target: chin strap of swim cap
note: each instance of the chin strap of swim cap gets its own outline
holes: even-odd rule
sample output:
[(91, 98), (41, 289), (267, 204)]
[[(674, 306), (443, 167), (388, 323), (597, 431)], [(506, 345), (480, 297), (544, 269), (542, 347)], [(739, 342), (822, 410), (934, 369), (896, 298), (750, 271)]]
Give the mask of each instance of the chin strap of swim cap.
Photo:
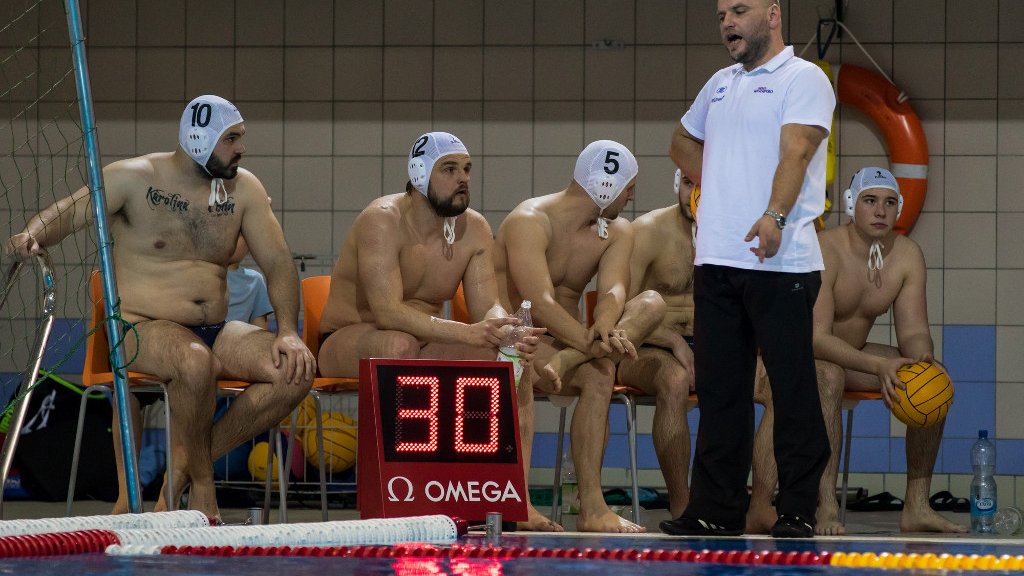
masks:
[(867, 264), (869, 271), (878, 271), (882, 270), (884, 264), (883, 259), (881, 242), (876, 240), (872, 244), (869, 250), (869, 254)]
[(606, 219), (599, 213), (596, 221), (597, 225), (597, 234), (599, 238), (604, 239), (608, 239), (608, 223)]
[(228, 194), (222, 178), (213, 178), (211, 182), (211, 190), (208, 202), (209, 207), (226, 203), (228, 199)]
[(456, 217), (445, 217), (443, 225), (443, 232), (446, 243), (450, 246), (454, 244), (456, 237), (456, 233), (455, 229), (456, 223)]

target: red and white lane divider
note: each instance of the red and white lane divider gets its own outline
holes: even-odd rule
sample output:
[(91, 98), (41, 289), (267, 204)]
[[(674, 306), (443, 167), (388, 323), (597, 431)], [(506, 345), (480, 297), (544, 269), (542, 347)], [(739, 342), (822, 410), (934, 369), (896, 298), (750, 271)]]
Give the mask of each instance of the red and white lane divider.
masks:
[(68, 531), (63, 531), (56, 527), (52, 532), (0, 537), (0, 558), (93, 553), (109, 550), (157, 550), (169, 547), (328, 547), (374, 545), (384, 546), (413, 541), (441, 545), (451, 544), (468, 529), (465, 521), (444, 516), (431, 516), (351, 521), (275, 525), (200, 527), (171, 527), (128, 529), (123, 528)]
[(203, 513), (198, 511), (183, 510), (183, 511), (111, 515), (84, 516), (60, 518), (28, 519), (0, 521), (0, 537), (5, 536), (104, 529), (113, 530), (186, 528), (204, 528), (212, 525), (211, 520)]

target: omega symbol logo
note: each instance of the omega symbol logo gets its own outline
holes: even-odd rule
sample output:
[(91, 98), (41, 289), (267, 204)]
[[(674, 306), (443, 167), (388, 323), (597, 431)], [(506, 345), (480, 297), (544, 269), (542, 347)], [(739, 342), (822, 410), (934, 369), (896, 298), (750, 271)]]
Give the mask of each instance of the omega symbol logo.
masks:
[[(407, 478), (403, 476), (397, 476), (390, 479), (387, 486), (388, 487), (389, 501), (394, 502), (402, 501), (406, 502), (410, 502), (414, 500), (413, 495), (414, 488), (412, 482)], [(395, 483), (400, 480), (405, 483), (406, 489), (406, 493), (404, 499), (400, 499), (396, 494), (395, 489)]]

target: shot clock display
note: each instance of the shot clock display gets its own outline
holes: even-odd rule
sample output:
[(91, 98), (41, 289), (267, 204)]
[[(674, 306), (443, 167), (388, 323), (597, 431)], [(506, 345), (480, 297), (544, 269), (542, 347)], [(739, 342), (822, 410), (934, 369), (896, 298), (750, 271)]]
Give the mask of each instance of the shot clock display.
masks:
[(526, 520), (526, 498), (518, 430), (518, 413), (510, 363), (505, 362), (374, 359), (363, 359), (360, 366), (358, 499), (362, 518), (441, 513), (482, 520), (487, 512), (502, 512), (507, 520)]

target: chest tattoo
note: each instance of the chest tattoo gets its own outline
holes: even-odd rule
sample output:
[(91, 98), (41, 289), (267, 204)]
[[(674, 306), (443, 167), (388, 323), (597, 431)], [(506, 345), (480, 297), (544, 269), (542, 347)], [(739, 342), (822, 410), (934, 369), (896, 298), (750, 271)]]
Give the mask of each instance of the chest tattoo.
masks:
[(189, 201), (182, 198), (180, 194), (176, 193), (167, 193), (160, 189), (149, 187), (146, 193), (147, 204), (151, 210), (155, 210), (159, 208), (163, 208), (175, 213), (187, 213), (189, 209)]
[(208, 212), (213, 216), (219, 217), (234, 214), (236, 205), (233, 196), (228, 196), (226, 201), (221, 203), (215, 203), (212, 205), (208, 206)]

